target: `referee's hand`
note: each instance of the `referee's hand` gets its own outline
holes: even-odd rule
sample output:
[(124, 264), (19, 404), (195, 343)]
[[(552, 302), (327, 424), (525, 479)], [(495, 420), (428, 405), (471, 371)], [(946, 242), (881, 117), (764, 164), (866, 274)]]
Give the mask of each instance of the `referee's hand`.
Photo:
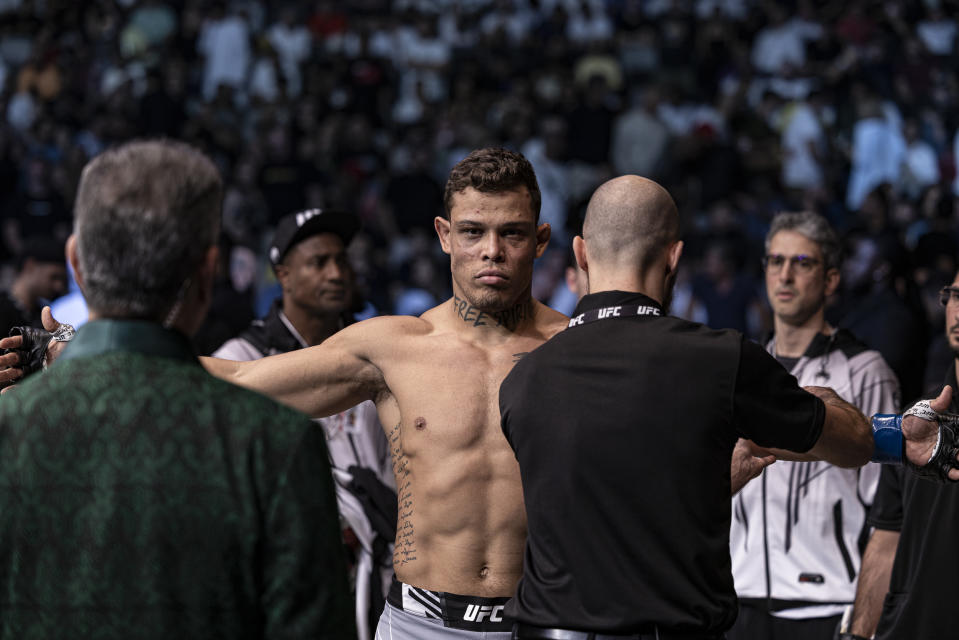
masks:
[(730, 479), (731, 477), (731, 494), (735, 495), (751, 480), (759, 475), (768, 466), (775, 462), (776, 457), (768, 451), (757, 446), (752, 441), (740, 438), (735, 445), (732, 455)]

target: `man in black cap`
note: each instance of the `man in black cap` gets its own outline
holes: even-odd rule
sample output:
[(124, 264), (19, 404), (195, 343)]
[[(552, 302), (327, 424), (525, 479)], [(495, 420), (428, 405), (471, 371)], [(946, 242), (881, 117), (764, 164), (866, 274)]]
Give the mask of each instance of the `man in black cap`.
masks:
[(41, 328), (40, 316), (41, 308), (50, 301), (66, 292), (66, 263), (63, 243), (49, 238), (36, 237), (26, 240), (18, 261), (18, 272), (9, 291), (0, 292), (0, 338), (7, 336), (13, 327), (22, 326), (30, 326)]
[[(240, 361), (254, 360), (319, 344), (353, 321), (351, 309), (355, 300), (354, 277), (345, 249), (359, 228), (359, 221), (351, 213), (322, 209), (310, 209), (285, 216), (279, 221), (268, 256), (282, 288), (282, 297), (276, 299), (266, 317), (253, 321), (247, 329), (221, 346), (213, 355), (219, 358)], [(371, 618), (375, 621), (381, 613), (392, 574), (392, 541), (395, 535), (396, 495), (387, 442), (372, 402), (367, 401), (340, 413), (316, 421), (324, 428), (331, 457), (345, 542), (349, 550), (351, 569), (355, 574), (357, 627), (361, 638), (370, 638)]]
[(352, 271), (347, 258), (346, 247), (359, 228), (359, 221), (349, 213), (319, 209), (311, 209), (285, 216), (279, 221), (269, 253), (269, 258), (282, 289), (282, 297), (275, 300), (269, 312), (264, 318), (256, 320), (239, 336), (228, 341), (215, 352), (215, 357), (246, 361), (318, 344), (349, 323), (354, 293)]

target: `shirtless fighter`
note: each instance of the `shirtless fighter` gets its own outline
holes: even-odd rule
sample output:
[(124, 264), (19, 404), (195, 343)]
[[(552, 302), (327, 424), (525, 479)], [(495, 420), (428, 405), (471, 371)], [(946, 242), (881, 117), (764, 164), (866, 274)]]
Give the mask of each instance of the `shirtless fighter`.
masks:
[(315, 417), (331, 415), (368, 399), (374, 402), (390, 443), (399, 501), (399, 515), (394, 560), (396, 578), (377, 630), (377, 639), (469, 637), (482, 630), (490, 638), (509, 638), (512, 622), (503, 618), (502, 605), (512, 596), (522, 571), (526, 521), (517, 462), (501, 431), (498, 401), (499, 385), (516, 361), (566, 326), (567, 318), (531, 298), (532, 262), (544, 252), (550, 236), (549, 224), (538, 224), (540, 194), (533, 169), (524, 156), (502, 149), (481, 149), (470, 154), (452, 169), (444, 195), (446, 215), (433, 221), (443, 249), (450, 256), (454, 297), (418, 317), (378, 317), (347, 327), (317, 346), (246, 363), (204, 358), (204, 366), (215, 375), (262, 392)]

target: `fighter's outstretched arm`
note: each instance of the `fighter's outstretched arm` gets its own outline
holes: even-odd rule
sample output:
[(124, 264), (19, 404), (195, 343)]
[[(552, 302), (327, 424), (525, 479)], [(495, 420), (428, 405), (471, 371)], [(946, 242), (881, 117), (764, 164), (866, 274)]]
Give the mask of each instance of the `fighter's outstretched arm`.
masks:
[(235, 384), (260, 392), (313, 417), (328, 416), (370, 399), (375, 400), (386, 388), (382, 373), (372, 360), (376, 354), (377, 336), (381, 343), (387, 334), (383, 333), (385, 318), (378, 318), (347, 327), (317, 346), (246, 362), (239, 362), (209, 357), (201, 357), (202, 364), (210, 373)]

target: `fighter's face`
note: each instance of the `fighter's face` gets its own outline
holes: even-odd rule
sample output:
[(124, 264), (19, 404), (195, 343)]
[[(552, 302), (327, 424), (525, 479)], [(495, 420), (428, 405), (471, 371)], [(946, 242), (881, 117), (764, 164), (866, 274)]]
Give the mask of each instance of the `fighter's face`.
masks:
[(826, 297), (834, 291), (839, 282), (839, 274), (837, 269), (826, 270), (822, 253), (817, 244), (800, 233), (786, 230), (776, 233), (772, 238), (769, 245), (765, 278), (768, 299), (775, 315), (779, 320), (795, 326), (801, 325), (823, 308)]
[[(945, 323), (946, 337), (950, 347), (958, 359), (959, 357), (959, 301), (950, 295), (949, 300), (946, 305), (945, 310)], [(959, 274), (958, 272), (951, 286), (954, 287), (959, 287)]]
[(350, 307), (353, 290), (353, 279), (345, 248), (339, 236), (331, 233), (321, 233), (305, 239), (295, 245), (284, 258), (283, 264), (278, 266), (277, 273), (283, 288), (284, 299), (316, 316), (341, 313)]
[(453, 195), (450, 220), (438, 216), (435, 220), (435, 227), (444, 251), (450, 255), (454, 293), (482, 311), (492, 312), (505, 310), (529, 299), (534, 259), (542, 255), (548, 243), (550, 232), (549, 224), (536, 225), (529, 192), (525, 187), (503, 192), (491, 193), (480, 192), (470, 187)]

